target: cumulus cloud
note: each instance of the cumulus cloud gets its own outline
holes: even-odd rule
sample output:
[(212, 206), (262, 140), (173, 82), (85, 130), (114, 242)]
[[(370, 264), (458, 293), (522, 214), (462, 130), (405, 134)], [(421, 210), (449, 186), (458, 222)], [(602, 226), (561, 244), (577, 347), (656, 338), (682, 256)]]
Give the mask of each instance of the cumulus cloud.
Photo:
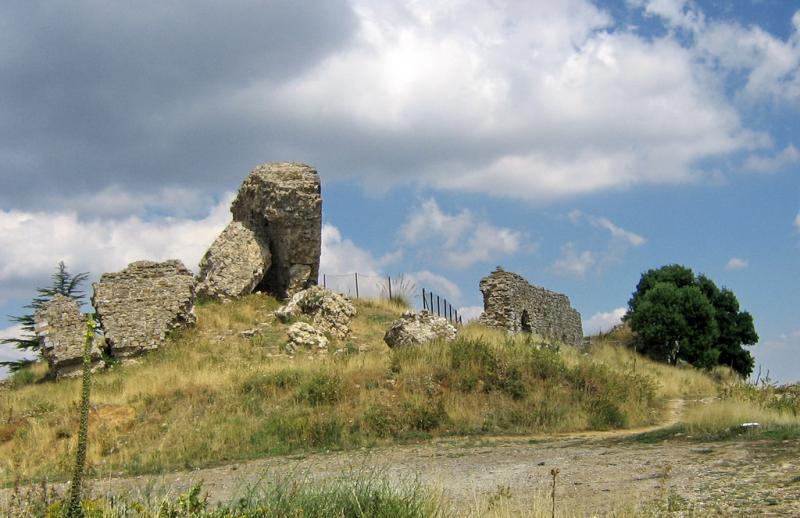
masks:
[(455, 283), (443, 276), (426, 270), (410, 273), (404, 275), (415, 284), (418, 290), (424, 287), (429, 290), (433, 290), (438, 295), (446, 297), (451, 303), (459, 300), (462, 294), (460, 289)]
[(625, 307), (620, 307), (614, 309), (609, 312), (600, 312), (596, 313), (582, 323), (584, 331), (587, 335), (595, 335), (601, 332), (605, 332), (620, 324), (624, 315), (626, 314), (627, 310)]
[(799, 232), (800, 230), (800, 213), (799, 211), (794, 221), (794, 225)]
[(449, 267), (465, 268), (477, 263), (485, 262), (516, 253), (520, 249), (523, 239), (522, 234), (509, 228), (495, 226), (486, 221), (478, 219), (470, 210), (464, 209), (460, 212), (452, 214), (444, 213), (434, 199), (428, 199), (412, 209), (407, 220), (400, 230), (401, 241), (408, 245), (419, 245), (419, 252), (424, 254), (434, 248), (433, 256), (444, 259)]
[(32, 212), (16, 210), (0, 210), (0, 283), (44, 278), (50, 275), (58, 261), (63, 260), (73, 272), (88, 271), (96, 276), (104, 272), (120, 270), (132, 261), (144, 259), (156, 260), (181, 259), (188, 268), (195, 270), (202, 255), (216, 236), (230, 220), (229, 207), (232, 195), (228, 195), (200, 219), (167, 217), (146, 219), (137, 216), (119, 219), (81, 219), (76, 212)]
[(561, 247), (561, 257), (555, 261), (554, 266), (555, 271), (560, 274), (579, 277), (583, 277), (596, 262), (595, 254), (591, 251), (586, 250), (582, 251), (578, 251), (574, 243), (569, 242)]
[(800, 162), (800, 151), (795, 146), (790, 144), (777, 154), (771, 155), (756, 155), (748, 157), (744, 164), (745, 170), (761, 173), (770, 173), (779, 171), (789, 166)]
[(733, 257), (725, 264), (725, 269), (730, 271), (737, 270), (746, 269), (749, 265), (749, 260)]
[(470, 321), (477, 320), (483, 312), (483, 306), (465, 306), (458, 308), (458, 314), (462, 319), (464, 323)]
[[(335, 0), (311, 7), (301, 2), (226, 2), (224, 6), (203, 0), (188, 17), (170, 4), (144, 2), (133, 8), (115, 4), (98, 10), (95, 2), (80, 0), (65, 6), (39, 10), (31, 3), (6, 3), (0, 8), (3, 78), (0, 85), (1, 180), (14, 187), (0, 193), (2, 207), (73, 207), (72, 199), (117, 188), (138, 198), (166, 186), (177, 190), (189, 185), (201, 195), (234, 187), (248, 169), (267, 158), (299, 158), (317, 165), (325, 178), (354, 178), (377, 187), (408, 183), (532, 200), (545, 200), (643, 184), (691, 182), (707, 177), (698, 164), (714, 158), (769, 145), (769, 136), (747, 129), (718, 78), (718, 67), (748, 71), (748, 90), (772, 89), (783, 98), (797, 97), (797, 32), (783, 41), (758, 29), (706, 22), (681, 2), (639, 2), (649, 13), (677, 26), (697, 26), (698, 37), (689, 43), (671, 33), (655, 38), (616, 25), (609, 13), (588, 0), (514, 2), (382, 0)], [(114, 204), (81, 204), (78, 215), (114, 210)]]

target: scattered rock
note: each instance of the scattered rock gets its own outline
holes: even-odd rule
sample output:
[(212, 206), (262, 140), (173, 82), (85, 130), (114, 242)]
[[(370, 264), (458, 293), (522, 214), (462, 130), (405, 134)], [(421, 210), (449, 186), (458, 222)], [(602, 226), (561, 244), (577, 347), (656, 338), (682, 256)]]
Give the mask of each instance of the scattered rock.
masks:
[(262, 280), (271, 263), (271, 255), (267, 245), (260, 242), (255, 233), (240, 222), (232, 221), (215, 240), (200, 262), (200, 272), (198, 276), (197, 295), (225, 300), (250, 294)]
[(271, 255), (271, 263), (257, 288), (281, 298), (289, 297), (302, 290), (316, 284), (319, 273), (319, 262), (321, 247), (321, 209), (322, 203), (319, 177), (316, 170), (306, 164), (281, 162), (261, 165), (255, 168), (244, 181), (231, 207), (234, 221), (241, 223), (253, 232), (257, 240), (268, 248)]
[(393, 347), (425, 343), (435, 340), (449, 341), (455, 338), (457, 330), (447, 319), (432, 314), (424, 310), (418, 313), (406, 312), (393, 323), (384, 336), (384, 340), (389, 347)]
[(315, 327), (339, 340), (346, 338), (350, 332), (350, 326), (353, 318), (356, 314), (356, 308), (348, 299), (341, 295), (318, 286), (313, 286), (297, 293), (292, 297), (289, 303), (275, 311), (275, 315), (281, 320), (285, 322), (291, 318), (303, 315), (310, 316)]
[(313, 352), (326, 352), (328, 345), (328, 339), (323, 332), (308, 323), (302, 322), (298, 322), (293, 324), (288, 328), (287, 333), (289, 340), (286, 347), (288, 353), (294, 353), (300, 350), (309, 350)]
[[(57, 294), (36, 311), (34, 318), (34, 329), (40, 344), (42, 353), (48, 362), (51, 370), (58, 377), (68, 377), (80, 375), (82, 371), (83, 355), (86, 327), (86, 315), (81, 312), (78, 302), (72, 298)], [(102, 335), (95, 334), (91, 350), (91, 357), (94, 370), (102, 365), (102, 357), (101, 350), (103, 343)]]
[(95, 284), (92, 300), (113, 356), (124, 359), (158, 348), (164, 343), (168, 332), (174, 329), (194, 324), (195, 318), (193, 311), (194, 295), (194, 277), (179, 259), (164, 262), (140, 261), (132, 263), (120, 272), (103, 274), (99, 282)]
[(565, 295), (547, 290), (530, 284), (521, 276), (498, 267), (495, 271), (480, 281), (480, 287), (484, 300), (484, 311), (479, 321), (486, 326), (504, 329), (511, 333), (528, 332), (576, 346), (580, 345), (583, 337), (581, 316), (570, 304), (569, 298)]

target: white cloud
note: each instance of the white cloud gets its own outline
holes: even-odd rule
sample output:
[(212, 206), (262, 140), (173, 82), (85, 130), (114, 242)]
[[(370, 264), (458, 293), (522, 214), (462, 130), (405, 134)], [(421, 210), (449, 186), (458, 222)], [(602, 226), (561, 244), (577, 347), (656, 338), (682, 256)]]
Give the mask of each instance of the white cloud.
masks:
[(794, 225), (800, 232), (800, 213), (799, 211), (794, 221)]
[(562, 254), (560, 258), (556, 260), (554, 267), (555, 271), (560, 274), (581, 277), (585, 276), (587, 272), (596, 262), (595, 254), (587, 250), (579, 252), (577, 251), (574, 243), (570, 242), (561, 247)]
[(733, 257), (726, 263), (725, 270), (739, 270), (747, 268), (749, 265), (749, 260)]
[(160, 260), (175, 258), (182, 260), (187, 267), (196, 270), (199, 260), (210, 244), (231, 218), (228, 208), (231, 198), (230, 194), (202, 219), (168, 217), (148, 220), (137, 217), (118, 219), (80, 219), (75, 212), (50, 212), (0, 211), (0, 282), (49, 277), (58, 261), (63, 260), (72, 272), (89, 271), (94, 275), (122, 269), (130, 262), (143, 259)]
[(520, 233), (509, 228), (497, 227), (485, 221), (478, 220), (469, 209), (465, 209), (456, 214), (448, 214), (442, 211), (434, 199), (429, 199), (411, 210), (408, 219), (399, 232), (403, 243), (411, 245), (422, 245), (419, 252), (423, 253), (435, 247), (435, 257), (444, 259), (449, 267), (465, 268), (477, 263), (485, 262), (516, 253), (520, 248), (523, 237)]
[(451, 303), (460, 299), (461, 295), (461, 290), (457, 285), (442, 275), (437, 274), (424, 270), (404, 275), (417, 285), (417, 291), (419, 291), (424, 287), (430, 290), (433, 290), (435, 294), (448, 298)]
[(633, 232), (626, 230), (615, 224), (607, 218), (585, 214), (577, 210), (573, 210), (568, 214), (568, 218), (574, 223), (578, 223), (584, 218), (589, 224), (595, 228), (608, 231), (613, 240), (620, 242), (622, 244), (637, 247), (643, 245), (646, 241), (643, 237)]
[(751, 156), (746, 159), (744, 166), (745, 170), (761, 173), (770, 173), (779, 171), (789, 166), (800, 162), (800, 151), (795, 146), (790, 144), (777, 154), (770, 156)]
[(619, 308), (616, 308), (609, 312), (599, 312), (594, 314), (587, 320), (583, 322), (583, 326), (584, 332), (588, 335), (595, 335), (601, 332), (605, 332), (620, 324), (624, 315), (626, 314), (627, 310), (624, 306)]
[(358, 295), (362, 297), (378, 297), (388, 292), (388, 280), (384, 270), (386, 266), (398, 260), (400, 256), (399, 252), (387, 254), (381, 257), (376, 257), (369, 251), (358, 246), (350, 239), (343, 237), (339, 229), (330, 223), (324, 223), (322, 229), (322, 241), (320, 263), (320, 274), (319, 283), (326, 285), (329, 289), (352, 296), (356, 296), (355, 273), (359, 274)]
[[(296, 128), (348, 127), (350, 134), (371, 142), (356, 164), (374, 183), (419, 182), (445, 189), (465, 190), (532, 200), (542, 200), (647, 183), (689, 182), (706, 178), (694, 165), (699, 161), (764, 144), (765, 138), (743, 128), (738, 114), (707, 67), (676, 36), (648, 39), (629, 31), (609, 30), (614, 20), (589, 1), (578, 0), (499, 3), (467, 0), (431, 4), (407, 0), (354, 0), (360, 28), (352, 46), (335, 53), (300, 76), (276, 85), (274, 80), (251, 83), (230, 98), (231, 108), (257, 120), (280, 118)], [(663, 2), (650, 6), (654, 14), (688, 17)]]
[(458, 313), (464, 323), (470, 321), (477, 320), (483, 312), (484, 307), (480, 306), (466, 306), (458, 308)]
[[(740, 93), (752, 100), (767, 99), (789, 102), (800, 106), (800, 10), (792, 16), (793, 31), (785, 41), (754, 25), (746, 27), (730, 21), (707, 21), (702, 12), (685, 0), (635, 0), (635, 4), (644, 5), (646, 14), (660, 17), (669, 25), (687, 30), (693, 35), (694, 43), (690, 49), (705, 61), (710, 72), (745, 73), (746, 81)], [(759, 162), (754, 162), (755, 167), (759, 167)]]
[(592, 251), (588, 250), (578, 253), (574, 242), (567, 243), (562, 249), (562, 256), (553, 264), (557, 273), (583, 277), (591, 267), (621, 260), (628, 248), (641, 246), (647, 241), (640, 235), (622, 228), (607, 218), (583, 213), (578, 210), (574, 210), (567, 214), (568, 221), (576, 225), (586, 222), (594, 228), (607, 232), (609, 236), (608, 244), (605, 250), (599, 251)]

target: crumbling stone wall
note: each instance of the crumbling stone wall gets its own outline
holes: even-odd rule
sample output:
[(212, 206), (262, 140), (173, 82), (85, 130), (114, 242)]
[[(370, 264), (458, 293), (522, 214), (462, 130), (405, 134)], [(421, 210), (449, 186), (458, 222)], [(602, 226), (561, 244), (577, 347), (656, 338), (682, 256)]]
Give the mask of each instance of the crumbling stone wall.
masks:
[(120, 272), (103, 274), (99, 282), (95, 284), (92, 300), (112, 355), (124, 359), (160, 347), (165, 341), (168, 331), (195, 323), (193, 308), (195, 292), (193, 275), (178, 259), (163, 262), (141, 261), (132, 263)]
[[(60, 294), (56, 294), (36, 311), (34, 318), (34, 330), (40, 344), (42, 353), (47, 360), (51, 370), (58, 377), (68, 377), (78, 375), (82, 372), (83, 352), (85, 342), (86, 320), (86, 315), (81, 312), (78, 302), (72, 298)], [(96, 366), (101, 363), (101, 348), (103, 340), (101, 335), (95, 335), (91, 350), (92, 363)]]
[(571, 305), (567, 296), (529, 283), (521, 276), (512, 272), (507, 272), (499, 268), (480, 281), (480, 288), (484, 298), (484, 312), (479, 319), (482, 324), (492, 327), (501, 328), (513, 333), (529, 332), (577, 346), (581, 343), (583, 337), (581, 316)]
[(268, 292), (280, 298), (286, 298), (317, 283), (321, 246), (322, 202), (319, 177), (316, 170), (306, 164), (280, 162), (261, 165), (252, 171), (243, 183), (231, 207), (234, 221), (241, 223), (252, 231), (260, 242), (268, 246), (271, 263), (256, 289)]

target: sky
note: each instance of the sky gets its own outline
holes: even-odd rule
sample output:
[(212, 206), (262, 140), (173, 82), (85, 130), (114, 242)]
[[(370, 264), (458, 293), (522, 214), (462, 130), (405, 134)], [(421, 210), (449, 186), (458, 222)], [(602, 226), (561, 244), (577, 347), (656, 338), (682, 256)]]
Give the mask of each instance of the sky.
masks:
[[(731, 289), (754, 318), (760, 341), (752, 350), (762, 371), (781, 383), (800, 379), (800, 5), (786, 0), (573, 0), (479, 1), (463, 0), (195, 1), (189, 6), (144, 0), (133, 4), (79, 0), (67, 3), (9, 0), (0, 5), (0, 313), (17, 316), (62, 259), (72, 272), (90, 272), (92, 281), (135, 260), (178, 258), (195, 271), (201, 255), (230, 219), (229, 203), (244, 178), (258, 163), (299, 160), (319, 169), (324, 194), (322, 270), (342, 290), (350, 289), (338, 274), (360, 272), (363, 290), (376, 290), (370, 275), (403, 278), (412, 298), (422, 286), (444, 295), (469, 318), (481, 313), (479, 281), (499, 264), (538, 285), (567, 294), (582, 315), (587, 335), (618, 324), (642, 271), (679, 262)], [(0, 323), (0, 337), (18, 334), (9, 319)], [(16, 353), (0, 347), (0, 360)]]

